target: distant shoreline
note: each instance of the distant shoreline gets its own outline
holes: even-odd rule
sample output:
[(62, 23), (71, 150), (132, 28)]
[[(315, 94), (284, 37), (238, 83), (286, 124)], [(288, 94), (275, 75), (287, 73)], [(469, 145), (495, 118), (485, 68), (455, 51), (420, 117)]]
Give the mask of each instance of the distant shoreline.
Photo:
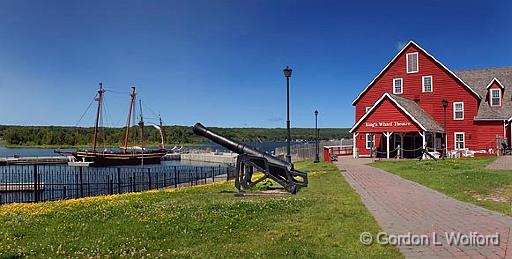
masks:
[[(89, 145), (74, 145), (76, 146), (70, 145), (17, 145), (4, 143), (0, 143), (0, 147), (7, 148), (31, 148), (52, 149), (64, 149), (85, 148), (91, 148), (91, 146)], [(183, 146), (198, 146), (201, 144), (195, 143), (181, 143), (179, 144), (166, 144), (166, 147)], [(155, 147), (159, 144), (157, 143), (152, 143), (148, 146)], [(110, 146), (106, 148), (115, 148), (120, 146), (122, 145), (117, 145), (119, 146)], [(97, 147), (100, 148), (104, 148), (101, 146)]]

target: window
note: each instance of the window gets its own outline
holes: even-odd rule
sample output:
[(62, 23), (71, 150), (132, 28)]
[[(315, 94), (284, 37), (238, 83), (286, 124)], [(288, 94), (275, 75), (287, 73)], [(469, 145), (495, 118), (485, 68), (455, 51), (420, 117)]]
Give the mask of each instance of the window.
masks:
[(401, 78), (396, 78), (394, 79), (393, 80), (393, 93), (396, 94), (402, 94), (403, 92), (402, 81), (404, 80)]
[(431, 92), (433, 91), (432, 82), (432, 76), (423, 76), (422, 79), (422, 86), (423, 92)]
[(368, 111), (373, 107), (371, 106), (367, 106), (369, 107), (365, 107), (365, 112), (368, 113)]
[(464, 118), (464, 103), (462, 102), (454, 102), (453, 105), (453, 119), (456, 120), (463, 120)]
[(455, 150), (461, 150), (465, 148), (465, 136), (464, 132), (455, 132), (454, 135), (455, 146)]
[(406, 61), (407, 73), (414, 73), (418, 72), (418, 52), (413, 52), (415, 53), (410, 53), (406, 55)]
[(501, 90), (499, 89), (491, 89), (491, 106), (501, 106)]
[(372, 149), (370, 148), (374, 147), (374, 135), (371, 133), (367, 133), (366, 136), (366, 149)]

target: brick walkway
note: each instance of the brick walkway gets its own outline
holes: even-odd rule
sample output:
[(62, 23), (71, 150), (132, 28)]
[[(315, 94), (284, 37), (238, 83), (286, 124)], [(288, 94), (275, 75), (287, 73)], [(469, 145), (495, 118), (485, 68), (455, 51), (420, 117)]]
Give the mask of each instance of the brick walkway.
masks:
[[(408, 258), (422, 257), (435, 258), (448, 258), (452, 257), (467, 258), (512, 258), (512, 239), (509, 243), (510, 228), (512, 224), (512, 218), (477, 206), (450, 198), (445, 195), (416, 183), (364, 164), (369, 160), (345, 158), (336, 163), (338, 168), (346, 170), (342, 172), (346, 179), (359, 194), (366, 206), (373, 215), (382, 229), (390, 235), (426, 235), (431, 244), (423, 246), (398, 245), (398, 250)], [(473, 232), (484, 235), (499, 233), (499, 246), (478, 246), (450, 245), (446, 239), (446, 233), (450, 234), (452, 232), (468, 235)], [(434, 237), (443, 245), (433, 245)]]
[(505, 169), (512, 170), (512, 156), (499, 156), (494, 162), (490, 164), (485, 168), (489, 169)]

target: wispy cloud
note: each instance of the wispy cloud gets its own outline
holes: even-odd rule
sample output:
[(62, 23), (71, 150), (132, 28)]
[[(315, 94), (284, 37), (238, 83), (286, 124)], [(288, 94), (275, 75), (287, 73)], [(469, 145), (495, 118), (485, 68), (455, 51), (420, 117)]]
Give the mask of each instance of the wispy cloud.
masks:
[(408, 43), (400, 41), (397, 43), (397, 50), (400, 50)]

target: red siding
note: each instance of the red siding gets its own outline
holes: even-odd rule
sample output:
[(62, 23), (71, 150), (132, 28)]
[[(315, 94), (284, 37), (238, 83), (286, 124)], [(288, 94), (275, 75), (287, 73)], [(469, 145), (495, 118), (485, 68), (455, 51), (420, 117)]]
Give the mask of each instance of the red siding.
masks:
[(503, 121), (487, 121), (483, 122), (475, 122), (475, 126), (477, 129), (477, 136), (470, 136), (476, 138), (477, 144), (478, 149), (487, 150), (491, 148), (495, 150), (497, 145), (496, 141), (497, 137), (503, 137), (506, 132), (504, 132), (504, 126)]
[(358, 127), (354, 131), (366, 133), (371, 132), (400, 132), (423, 131), (414, 121), (399, 108), (387, 98), (385, 98), (374, 111), (372, 111)]
[[(365, 113), (365, 107), (372, 106), (385, 92), (392, 93), (393, 81), (394, 78), (403, 78), (403, 93), (401, 96), (415, 101), (427, 112), (443, 127), (444, 114), (441, 102), (443, 98), (449, 101), (449, 105), (446, 111), (447, 125), (448, 148), (453, 150), (454, 138), (453, 132), (465, 132), (466, 136), (466, 147), (473, 150), (480, 149), (476, 136), (477, 132), (473, 119), (476, 116), (479, 102), (478, 97), (473, 93), (457, 79), (427, 55), (417, 48), (414, 44), (410, 44), (384, 72), (380, 75), (363, 95), (359, 98), (355, 104), (356, 108), (355, 117), (357, 122)], [(408, 74), (406, 72), (406, 53), (418, 52), (419, 68), (419, 72)], [(464, 102), (464, 120), (453, 120), (453, 102), (460, 102)], [(422, 76), (431, 75), (433, 92), (422, 93)]]

